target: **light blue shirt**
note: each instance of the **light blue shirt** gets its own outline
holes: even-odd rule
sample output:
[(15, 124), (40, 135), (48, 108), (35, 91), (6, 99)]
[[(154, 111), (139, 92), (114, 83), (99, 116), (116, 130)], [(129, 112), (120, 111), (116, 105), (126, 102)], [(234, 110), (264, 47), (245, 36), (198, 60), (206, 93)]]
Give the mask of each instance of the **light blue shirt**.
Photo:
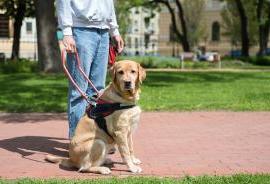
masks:
[(110, 35), (113, 36), (119, 35), (119, 31), (114, 8), (114, 0), (57, 0), (56, 3), (58, 18), (59, 27), (62, 29), (64, 35), (72, 35), (72, 27), (84, 27), (104, 29), (109, 29)]

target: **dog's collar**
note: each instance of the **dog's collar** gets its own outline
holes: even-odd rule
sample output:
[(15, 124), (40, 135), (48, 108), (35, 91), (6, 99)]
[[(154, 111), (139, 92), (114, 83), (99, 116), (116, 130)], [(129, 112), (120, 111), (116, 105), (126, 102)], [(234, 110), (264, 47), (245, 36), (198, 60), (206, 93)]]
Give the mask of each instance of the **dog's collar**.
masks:
[(102, 100), (102, 101), (99, 100), (96, 105), (97, 106), (92, 106), (88, 108), (86, 112), (87, 112), (88, 117), (92, 119), (96, 119), (98, 117), (105, 117), (115, 112), (116, 111), (126, 109), (132, 108), (133, 107), (137, 105), (133, 104), (129, 104), (117, 103), (113, 103), (107, 102)]

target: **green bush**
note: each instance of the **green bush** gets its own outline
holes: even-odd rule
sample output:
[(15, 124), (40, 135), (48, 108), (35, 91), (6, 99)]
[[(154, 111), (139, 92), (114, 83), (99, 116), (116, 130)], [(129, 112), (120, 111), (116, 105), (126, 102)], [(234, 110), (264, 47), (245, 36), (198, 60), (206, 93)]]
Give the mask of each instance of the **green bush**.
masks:
[[(116, 59), (119, 60), (133, 60), (140, 63), (144, 68), (176, 68), (181, 69), (181, 64), (179, 58), (169, 57), (147, 56), (135, 56), (131, 57), (125, 56), (121, 56)], [(264, 68), (268, 68), (265, 66), (270, 66), (270, 56), (263, 56), (265, 57), (260, 57), (238, 58), (232, 58), (230, 57), (222, 58), (222, 68), (235, 68), (241, 69)], [(4, 74), (13, 73), (29, 73), (38, 71), (38, 63), (35, 61), (30, 61), (26, 59), (20, 59), (15, 61), (11, 60), (4, 62), (0, 62), (0, 73), (6, 73)], [(184, 69), (205, 69), (218, 68), (218, 63), (208, 62), (204, 62), (184, 61)]]
[[(134, 56), (132, 57), (122, 56), (117, 58), (119, 59), (117, 60), (133, 60), (140, 63), (144, 68), (181, 68), (181, 64), (180, 59), (171, 57), (167, 57), (141, 56)], [(196, 62), (192, 61), (185, 61), (184, 64), (184, 68), (187, 69), (201, 69), (218, 68), (218, 63), (209, 62), (205, 61), (200, 61)], [(249, 66), (252, 64), (245, 63), (242, 61), (234, 59), (231, 58), (227, 60), (227, 58), (222, 60), (222, 67), (231, 68), (240, 68), (245, 66)]]
[(132, 60), (138, 62), (145, 68), (180, 68), (180, 61), (178, 58), (168, 57), (149, 56), (134, 56), (130, 57), (126, 56), (121, 56), (116, 59), (118, 60)]
[(37, 72), (38, 70), (38, 65), (36, 61), (30, 61), (26, 59), (18, 59), (20, 60), (12, 61), (14, 60), (9, 60), (5, 62), (1, 62), (0, 65), (0, 73), (6, 73), (4, 74), (13, 73), (26, 73)]
[(255, 65), (266, 66), (270, 66), (270, 57), (268, 56), (259, 56), (257, 57), (252, 57), (246, 58), (246, 61)]
[(258, 56), (242, 57), (235, 58), (227, 56), (225, 57), (223, 57), (222, 60), (235, 62), (239, 64), (239, 63), (243, 62), (248, 63), (259, 66), (270, 66), (270, 56)]

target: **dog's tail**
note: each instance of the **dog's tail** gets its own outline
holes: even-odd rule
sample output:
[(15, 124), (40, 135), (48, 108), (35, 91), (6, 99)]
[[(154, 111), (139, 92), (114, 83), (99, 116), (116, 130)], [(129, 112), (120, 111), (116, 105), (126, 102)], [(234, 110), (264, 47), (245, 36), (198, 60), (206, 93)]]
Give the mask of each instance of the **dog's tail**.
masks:
[(60, 157), (51, 155), (46, 155), (45, 158), (46, 161), (53, 163), (60, 163), (60, 165), (67, 168), (71, 168), (74, 167), (74, 166), (69, 158)]

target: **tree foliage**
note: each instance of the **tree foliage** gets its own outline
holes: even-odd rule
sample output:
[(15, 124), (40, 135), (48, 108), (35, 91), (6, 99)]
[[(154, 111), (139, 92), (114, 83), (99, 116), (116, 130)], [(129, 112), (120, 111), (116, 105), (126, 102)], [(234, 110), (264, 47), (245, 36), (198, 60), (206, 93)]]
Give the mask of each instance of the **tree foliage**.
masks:
[(186, 22), (184, 15), (184, 11), (181, 0), (172, 0), (174, 1), (168, 0), (137, 0), (133, 2), (135, 2), (135, 5), (139, 6), (143, 6), (147, 8), (151, 8), (160, 6), (161, 5), (165, 6), (169, 12), (171, 16), (172, 26), (172, 30), (174, 31), (175, 35), (177, 38), (181, 43), (184, 51), (190, 51), (190, 45), (188, 41), (187, 29)]
[(226, 31), (226, 34), (230, 36), (232, 45), (237, 46), (242, 42), (242, 48), (247, 44), (243, 44), (243, 33), (241, 27), (242, 23), (241, 12), (238, 8), (238, 4), (241, 3), (246, 14), (247, 20), (247, 26), (249, 41), (249, 46), (253, 46), (259, 44), (259, 50), (258, 55), (265, 55), (268, 44), (269, 39), (270, 19), (270, 1), (266, 0), (251, 0), (247, 1), (235, 0), (226, 0), (226, 4), (225, 8), (222, 12), (222, 16), (224, 21), (224, 27)]
[(206, 3), (205, 0), (191, 0), (193, 1), (188, 0), (184, 0), (183, 3), (183, 7), (185, 11), (185, 16), (187, 28), (188, 41), (191, 47), (192, 48), (198, 45), (199, 42), (207, 37), (206, 26), (204, 17), (203, 12), (204, 12)]
[(128, 28), (128, 26), (130, 22), (129, 16), (126, 16), (130, 14), (130, 9), (135, 5), (133, 1), (125, 0), (116, 0), (115, 5), (116, 16), (118, 21), (119, 29), (120, 32), (123, 37), (125, 35)]
[(34, 15), (35, 9), (34, 5), (34, 1), (32, 0), (0, 0), (0, 9), (4, 11), (4, 14), (13, 18), (17, 15), (20, 8), (20, 6), (25, 6), (24, 16), (27, 17), (33, 17)]
[[(231, 44), (236, 47), (237, 47), (242, 44), (241, 43), (241, 22), (237, 8), (235, 3), (234, 0), (227, 0), (226, 6), (224, 8), (221, 13), (221, 14), (223, 21), (223, 25), (222, 25), (225, 31), (224, 33), (225, 35), (230, 37)], [(249, 38), (250, 42), (249, 45), (252, 46), (256, 45), (258, 42), (258, 32), (257, 28), (258, 24), (256, 18), (256, 13), (255, 9), (254, 2), (250, 1), (246, 1), (248, 2), (245, 2), (244, 7), (246, 9), (248, 20), (248, 30)]]

